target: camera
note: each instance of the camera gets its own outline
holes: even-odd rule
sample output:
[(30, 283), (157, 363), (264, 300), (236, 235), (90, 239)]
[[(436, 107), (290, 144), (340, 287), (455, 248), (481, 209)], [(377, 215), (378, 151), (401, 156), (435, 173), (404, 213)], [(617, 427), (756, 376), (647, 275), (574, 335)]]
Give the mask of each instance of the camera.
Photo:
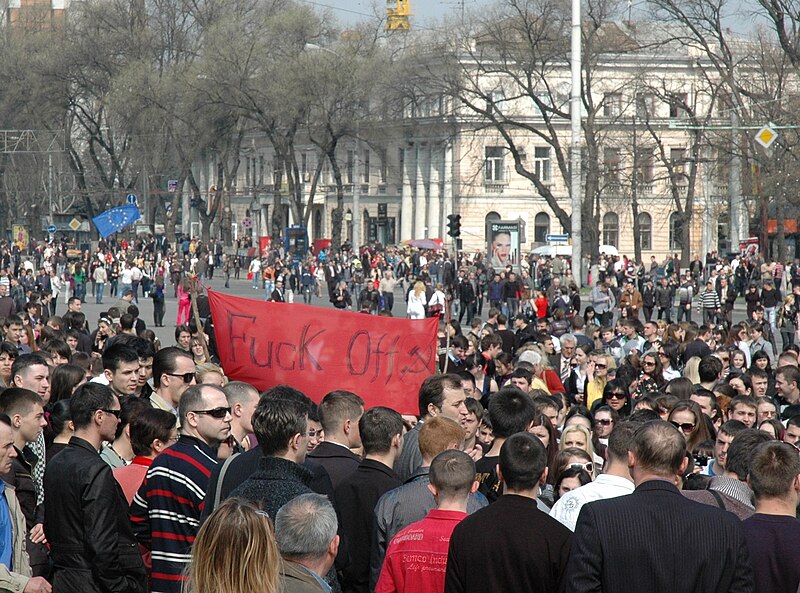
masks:
[(706, 467), (708, 464), (710, 458), (706, 455), (700, 454), (695, 452), (692, 456), (695, 465), (699, 467)]

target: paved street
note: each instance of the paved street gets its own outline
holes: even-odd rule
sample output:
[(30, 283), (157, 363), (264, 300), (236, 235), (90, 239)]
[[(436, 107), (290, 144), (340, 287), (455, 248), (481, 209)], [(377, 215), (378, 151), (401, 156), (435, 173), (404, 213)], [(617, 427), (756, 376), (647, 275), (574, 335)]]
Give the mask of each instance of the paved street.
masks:
[[(177, 299), (173, 298), (174, 290), (170, 283), (164, 288), (167, 296), (165, 320), (165, 327), (153, 327), (153, 304), (150, 298), (139, 297), (140, 318), (146, 323), (148, 328), (154, 330), (164, 346), (173, 345), (175, 322), (177, 311)], [(203, 284), (213, 290), (232, 295), (264, 301), (264, 290), (252, 290), (251, 282), (245, 279), (246, 272), (242, 271), (242, 279), (238, 280), (231, 279), (229, 288), (224, 288), (224, 276), (215, 274), (213, 280), (202, 280)], [(91, 327), (95, 328), (100, 315), (117, 301), (117, 295), (111, 296), (106, 294), (103, 305), (96, 304), (95, 299), (91, 294), (91, 284), (87, 284), (87, 292), (86, 301), (83, 305), (82, 310), (86, 315)], [(395, 316), (405, 316), (405, 303), (399, 287), (396, 291), (393, 312)], [(328, 308), (333, 308), (327, 297), (327, 291), (323, 285), (322, 292), (323, 298), (312, 297), (312, 305)], [(58, 303), (57, 314), (63, 314), (67, 309), (62, 295)], [(302, 303), (302, 294), (297, 294), (294, 301)]]
[[(142, 318), (150, 329), (154, 330), (164, 346), (174, 345), (174, 332), (177, 309), (177, 299), (173, 298), (173, 285), (167, 285), (167, 296), (165, 322), (165, 327), (153, 327), (153, 305), (151, 299), (140, 297), (139, 306)], [(244, 271), (240, 280), (231, 279), (229, 289), (224, 288), (224, 276), (215, 274), (213, 280), (203, 280), (204, 285), (219, 292), (252, 299), (264, 302), (264, 290), (253, 290), (250, 281), (246, 280)], [(106, 296), (102, 305), (97, 304), (91, 294), (87, 294), (83, 309), (91, 326), (95, 327), (101, 313), (105, 312), (117, 300), (116, 296), (112, 297)], [(402, 290), (399, 286), (395, 292), (395, 299), (393, 314), (397, 317), (405, 317), (405, 303)], [(745, 319), (745, 304), (743, 299), (738, 298), (733, 315), (733, 321), (737, 322)], [(327, 292), (323, 285), (321, 298), (314, 296), (311, 304), (326, 308), (333, 308), (327, 298)], [(62, 297), (59, 302), (57, 313), (62, 314), (66, 309)], [(582, 296), (584, 308), (588, 303), (588, 290)], [(701, 316), (694, 310), (693, 319), (699, 323)], [(295, 295), (295, 302), (302, 303), (302, 294)], [(86, 290), (90, 293), (92, 285), (88, 284)], [(486, 304), (483, 311), (485, 317), (488, 308)], [(354, 309), (358, 309), (354, 301)]]

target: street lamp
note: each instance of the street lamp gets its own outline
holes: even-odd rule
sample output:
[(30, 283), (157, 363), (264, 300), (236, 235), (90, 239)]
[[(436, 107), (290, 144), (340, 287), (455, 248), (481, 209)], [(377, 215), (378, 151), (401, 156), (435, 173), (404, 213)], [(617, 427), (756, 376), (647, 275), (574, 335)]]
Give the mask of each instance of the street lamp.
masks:
[(570, 105), (571, 127), (570, 157), (571, 173), (570, 189), (572, 210), (571, 214), (572, 248), (572, 262), (571, 266), (573, 278), (578, 287), (582, 287), (582, 230), (581, 207), (581, 145), (580, 141), (581, 125), (581, 11), (580, 0), (572, 0), (571, 7), (572, 12), (571, 19), (571, 90)]

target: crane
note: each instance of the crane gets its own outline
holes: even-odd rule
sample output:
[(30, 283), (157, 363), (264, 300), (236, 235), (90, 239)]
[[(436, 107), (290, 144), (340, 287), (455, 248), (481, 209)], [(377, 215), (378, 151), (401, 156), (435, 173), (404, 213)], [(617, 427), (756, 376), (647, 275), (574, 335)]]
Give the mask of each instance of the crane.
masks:
[(410, 0), (386, 0), (387, 4), (387, 21), (385, 25), (385, 30), (393, 32), (398, 31), (410, 31), (411, 27), (409, 17), (411, 16), (410, 7)]

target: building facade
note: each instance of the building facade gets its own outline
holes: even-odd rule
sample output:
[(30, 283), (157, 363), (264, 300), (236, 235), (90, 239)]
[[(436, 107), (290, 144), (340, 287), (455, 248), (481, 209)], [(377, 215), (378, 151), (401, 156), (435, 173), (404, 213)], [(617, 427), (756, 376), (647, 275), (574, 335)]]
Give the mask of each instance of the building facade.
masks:
[[(569, 63), (556, 64), (548, 74), (548, 91), (535, 99), (520, 90), (513, 76), (485, 75), (472, 56), (463, 57), (464, 77), (471, 78), (472, 98), (491, 102), (506, 133), (455, 94), (432, 88), (430, 93), (406, 98), (394, 117), (385, 116), (360, 127), (360, 139), (340, 141), (337, 155), (345, 190), (344, 239), (355, 236), (358, 242), (392, 244), (411, 239), (442, 238), (453, 244), (446, 236), (447, 214), (462, 215), (462, 248), (468, 251), (485, 251), (488, 223), (497, 220), (522, 221), (522, 252), (547, 244), (546, 235), (564, 233), (554, 205), (568, 214), (571, 204), (567, 172), (570, 125), (568, 115), (545, 119), (540, 105), (566, 109), (570, 81)], [(674, 44), (661, 47), (659, 53), (648, 50), (603, 55), (594, 68), (590, 103), (593, 111), (584, 113), (584, 134), (591, 130), (599, 176), (593, 211), (599, 226), (599, 244), (614, 246), (620, 254), (634, 255), (634, 216), (638, 217), (638, 239), (644, 261), (654, 256), (659, 260), (681, 250), (678, 207), (689, 209), (690, 252), (728, 251), (730, 151), (725, 151), (723, 139), (696, 135), (697, 123), (710, 129), (726, 120), (725, 105), (718, 100), (712, 68), (691, 48)], [(239, 168), (233, 219), (238, 226), (247, 218), (250, 234), (268, 236), (274, 210), (287, 200), (273, 182), (280, 177), (273, 153), (265, 138), (251, 137)], [(330, 238), (336, 190), (330, 164), (324, 163), (308, 225), (310, 239)], [(298, 161), (306, 193), (320, 157), (311, 143), (297, 141)], [(508, 138), (520, 156), (520, 167), (536, 177), (552, 196), (549, 204), (532, 180), (518, 172)], [(740, 213), (738, 235), (746, 237), (747, 212)], [(296, 224), (288, 210), (284, 224)], [(691, 205), (685, 200), (692, 191), (694, 196)]]

